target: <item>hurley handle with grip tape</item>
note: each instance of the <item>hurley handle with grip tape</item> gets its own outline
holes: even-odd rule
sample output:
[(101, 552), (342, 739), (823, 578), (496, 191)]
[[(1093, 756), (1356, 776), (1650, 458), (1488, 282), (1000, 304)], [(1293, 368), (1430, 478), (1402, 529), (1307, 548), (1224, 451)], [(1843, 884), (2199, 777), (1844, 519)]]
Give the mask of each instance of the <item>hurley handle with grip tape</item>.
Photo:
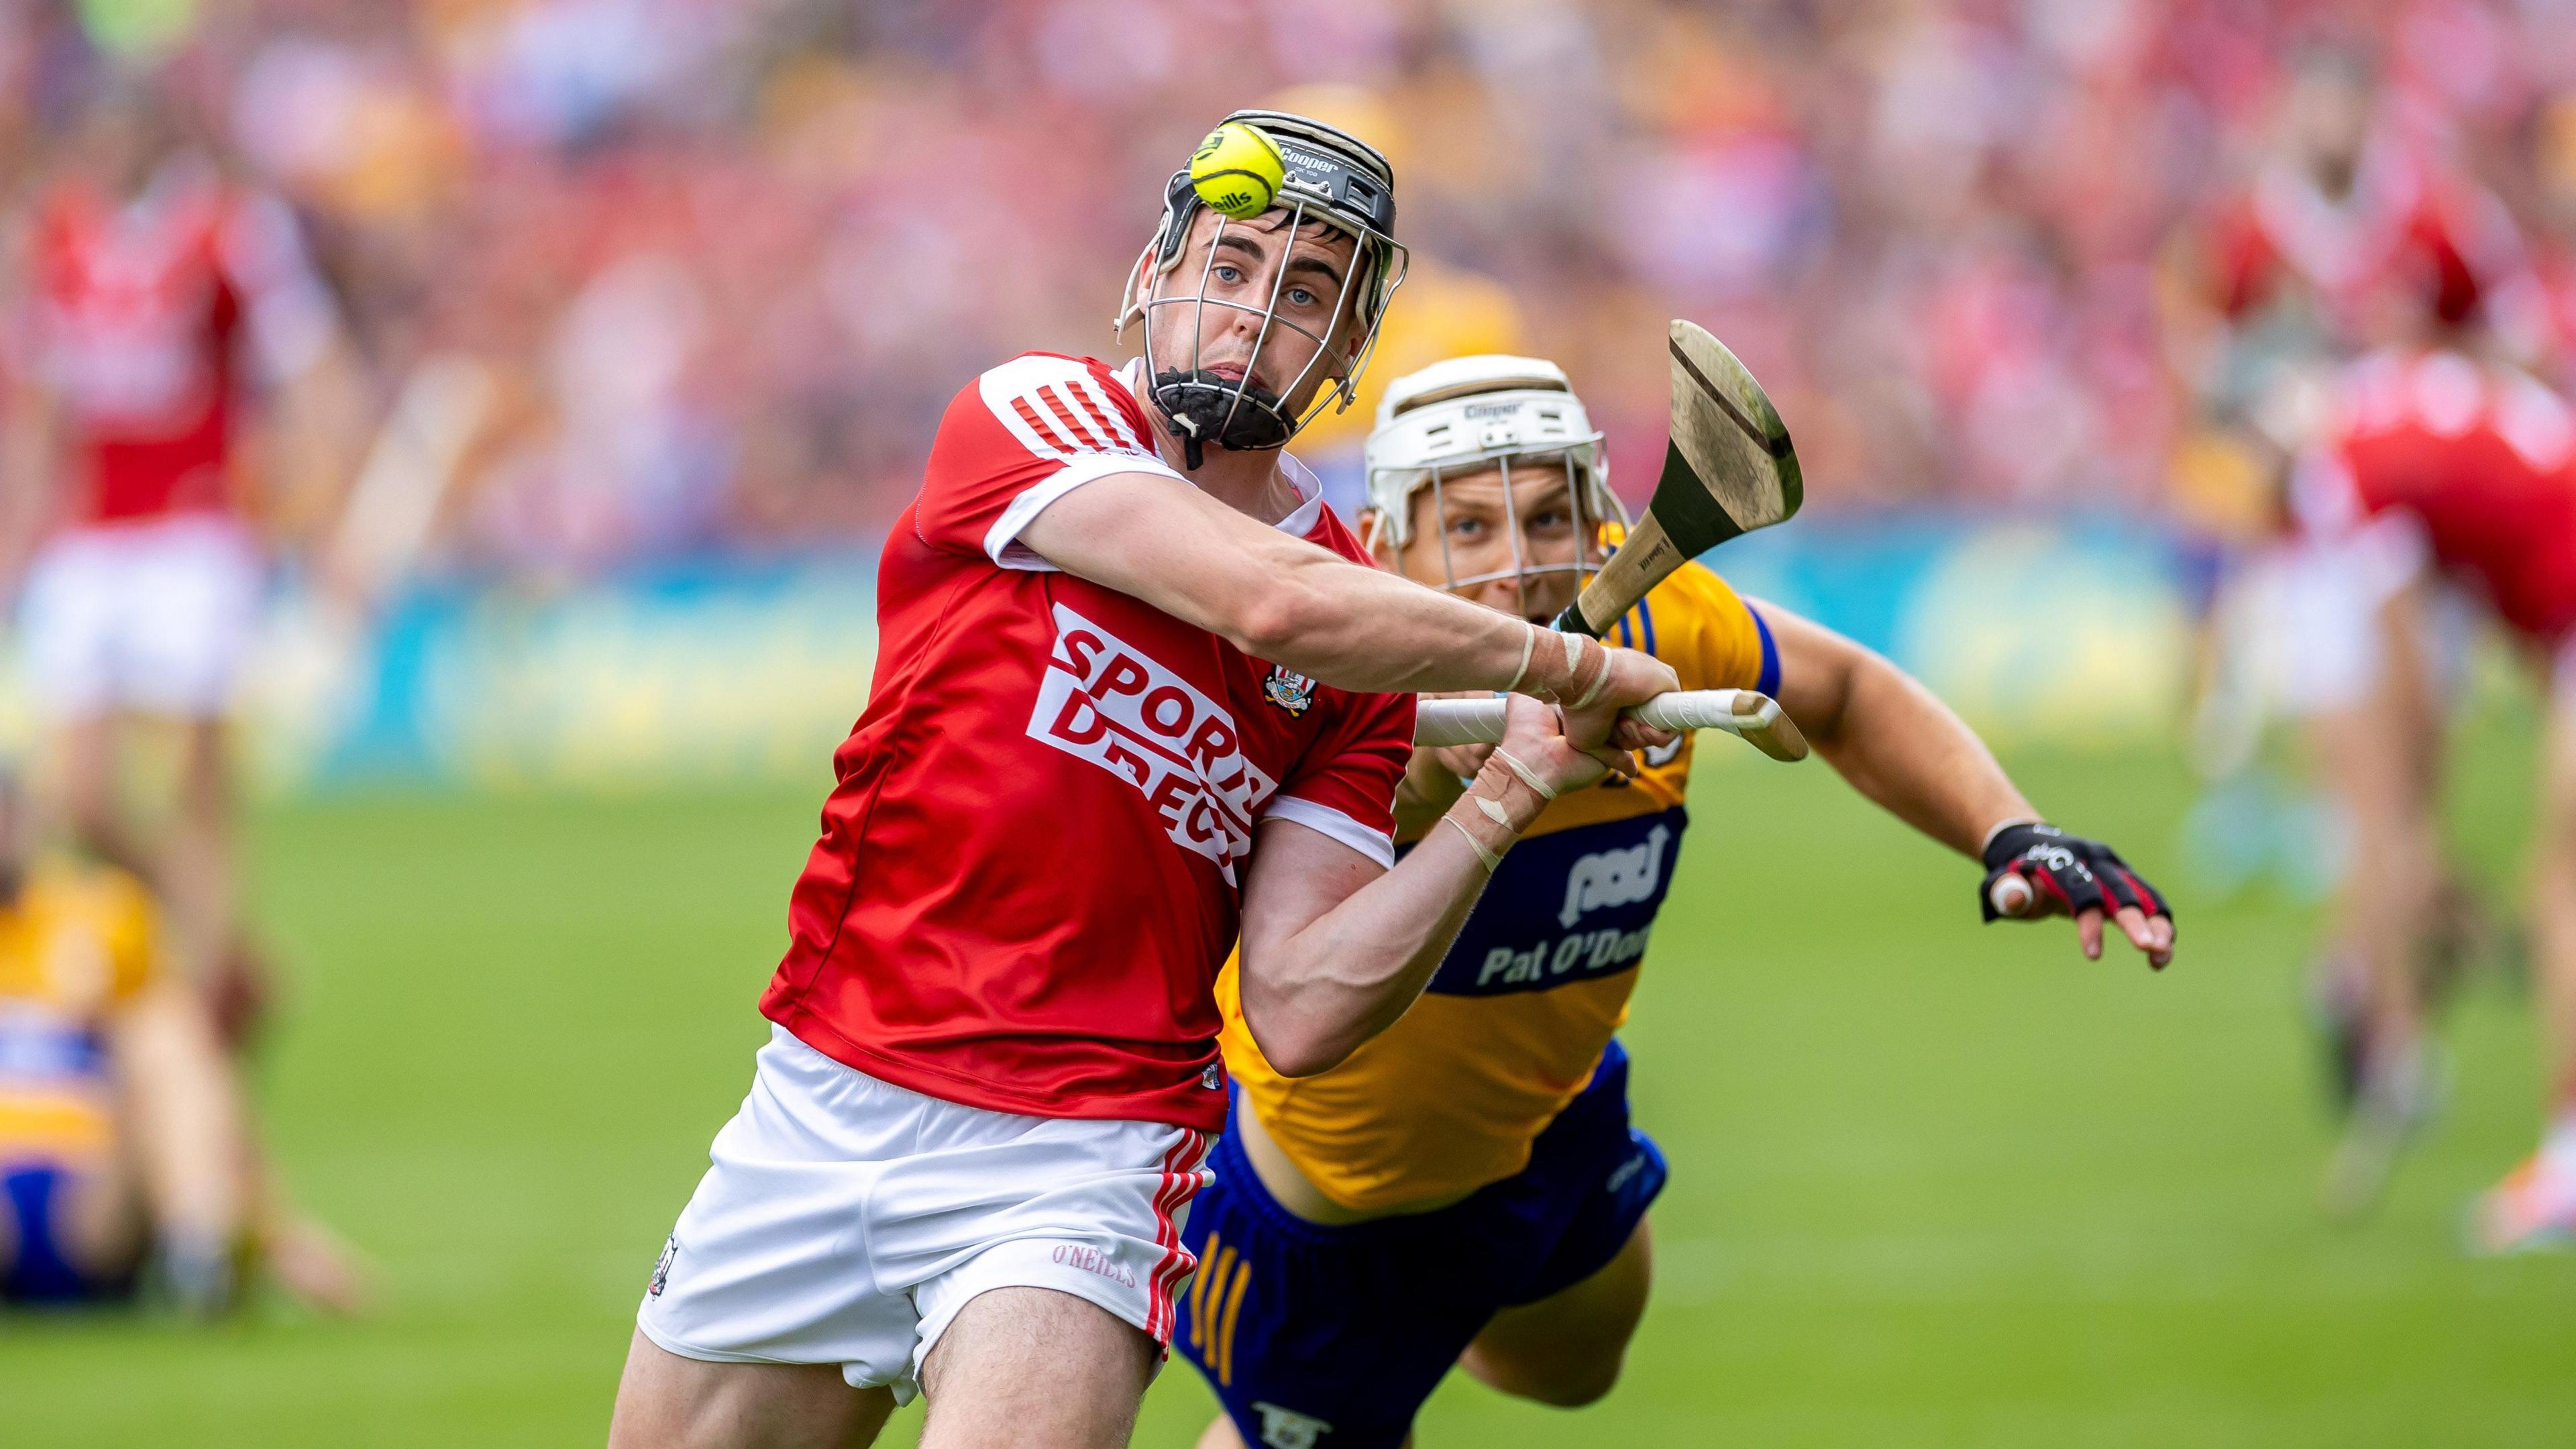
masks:
[[(1679, 732), (1713, 728), (1738, 735), (1773, 759), (1796, 762), (1808, 755), (1807, 741), (1773, 698), (1755, 691), (1723, 689), (1665, 692), (1628, 709), (1625, 714), (1654, 727)], [(1424, 699), (1418, 702), (1414, 744), (1424, 747), (1500, 742), (1505, 732), (1505, 700), (1499, 697), (1482, 699)]]

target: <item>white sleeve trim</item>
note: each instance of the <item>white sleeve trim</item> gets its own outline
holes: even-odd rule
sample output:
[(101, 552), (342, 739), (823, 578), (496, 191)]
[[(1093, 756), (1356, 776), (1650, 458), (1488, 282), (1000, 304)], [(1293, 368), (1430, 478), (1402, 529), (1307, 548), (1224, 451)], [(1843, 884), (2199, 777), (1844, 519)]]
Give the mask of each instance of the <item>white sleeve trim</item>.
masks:
[(1394, 863), (1393, 841), (1390, 834), (1372, 829), (1341, 811), (1313, 801), (1291, 796), (1280, 796), (1271, 801), (1262, 813), (1264, 818), (1278, 818), (1305, 826), (1351, 848), (1385, 868), (1391, 868)]
[(1019, 534), (1050, 504), (1081, 485), (1105, 476), (1123, 473), (1155, 473), (1183, 481), (1175, 470), (1155, 459), (1124, 453), (1076, 455), (1059, 471), (1023, 490), (1008, 504), (984, 538), (984, 550), (998, 567), (1030, 571), (1059, 571), (1056, 566), (1017, 541)]

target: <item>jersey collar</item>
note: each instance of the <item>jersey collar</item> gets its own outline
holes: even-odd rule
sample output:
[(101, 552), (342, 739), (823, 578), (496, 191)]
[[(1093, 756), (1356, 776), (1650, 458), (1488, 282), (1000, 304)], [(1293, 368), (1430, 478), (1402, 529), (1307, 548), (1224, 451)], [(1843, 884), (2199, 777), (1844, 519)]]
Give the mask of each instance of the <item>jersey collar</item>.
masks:
[[(1309, 537), (1319, 525), (1324, 505), (1324, 492), (1321, 480), (1297, 458), (1282, 449), (1278, 454), (1281, 472), (1301, 499), (1298, 506), (1274, 524), (1279, 530), (1299, 538)], [(1143, 385), (1145, 361), (1141, 357), (1132, 360), (1115, 375), (1118, 381), (1143, 408), (1149, 407)]]

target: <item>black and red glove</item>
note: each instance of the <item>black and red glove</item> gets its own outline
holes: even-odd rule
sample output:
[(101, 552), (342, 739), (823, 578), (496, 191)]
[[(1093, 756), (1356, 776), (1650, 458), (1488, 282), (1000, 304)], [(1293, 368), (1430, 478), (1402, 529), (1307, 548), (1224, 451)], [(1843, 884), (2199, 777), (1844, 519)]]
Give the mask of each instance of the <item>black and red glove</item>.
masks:
[(2087, 955), (2097, 954), (2100, 923), (2134, 909), (2136, 918), (2118, 923), (2159, 968), (2170, 955), (2173, 932), (2170, 908), (2164, 898), (2107, 845), (2040, 823), (2016, 823), (1998, 829), (1982, 851), (1986, 872), (1978, 895), (1984, 921), (2003, 918), (1994, 901), (1996, 884), (2008, 875), (2020, 877), (2034, 892), (2033, 907), (2018, 914), (2021, 919), (2060, 914), (2075, 918), (2084, 932)]

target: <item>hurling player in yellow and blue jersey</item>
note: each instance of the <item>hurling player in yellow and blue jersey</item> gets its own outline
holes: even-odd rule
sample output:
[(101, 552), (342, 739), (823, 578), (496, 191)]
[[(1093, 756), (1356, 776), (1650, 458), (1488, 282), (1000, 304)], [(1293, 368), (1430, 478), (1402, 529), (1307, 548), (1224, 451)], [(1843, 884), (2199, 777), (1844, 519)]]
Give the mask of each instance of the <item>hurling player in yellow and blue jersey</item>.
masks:
[[(1184, 1234), (1200, 1265), (1183, 1301), (1174, 1344), (1200, 1368), (1225, 1405), (1200, 1448), (1356, 1449), (1407, 1444), (1415, 1411), (1454, 1363), (1502, 1391), (1564, 1407), (1595, 1401), (1613, 1385), (1650, 1288), (1647, 1208), (1667, 1178), (1661, 1152), (1629, 1123), (1619, 1029), (1683, 840), (1692, 738), (1647, 753), (1633, 782), (1614, 778), (1555, 799), (1503, 859), (1425, 993), (1395, 1025), (1328, 1071), (1295, 1079), (1273, 1069), (1244, 1023), (1230, 966), (1218, 988), (1235, 1110)], [(1687, 688), (1750, 688), (1774, 695), (1828, 761), (1866, 796), (1927, 834), (1987, 864), (1979, 899), (2007, 872), (2024, 878), (2043, 913), (2073, 916), (2085, 954), (2098, 957), (2107, 924), (2161, 967), (2172, 955), (2173, 925), (2162, 899), (2106, 847), (2044, 825), (1974, 734), (1931, 694), (1882, 658), (1786, 610), (1740, 598), (1715, 572), (1693, 562), (1658, 586), (1617, 626), (1615, 642), (1655, 654)], [(1620, 534), (1596, 433), (1560, 368), (1534, 359), (1482, 355), (1442, 362), (1391, 384), (1368, 445), (1370, 502), (1362, 533), (1387, 567), (1543, 625), (1562, 609)], [(1399, 843), (1418, 838), (1452, 804), (1489, 746), (1416, 751), (1398, 800)]]
[(326, 1229), (295, 1212), (262, 1167), (245, 1102), (210, 1009), (191, 983), (169, 968), (154, 903), (139, 880), (120, 871), (31, 850), (28, 816), (13, 775), (0, 765), (0, 1309), (127, 1301), (147, 1277), (180, 1310), (203, 1317), (240, 1301), (243, 1267), (254, 1265), (291, 1295), (326, 1311), (355, 1310), (365, 1298), (364, 1272)]

